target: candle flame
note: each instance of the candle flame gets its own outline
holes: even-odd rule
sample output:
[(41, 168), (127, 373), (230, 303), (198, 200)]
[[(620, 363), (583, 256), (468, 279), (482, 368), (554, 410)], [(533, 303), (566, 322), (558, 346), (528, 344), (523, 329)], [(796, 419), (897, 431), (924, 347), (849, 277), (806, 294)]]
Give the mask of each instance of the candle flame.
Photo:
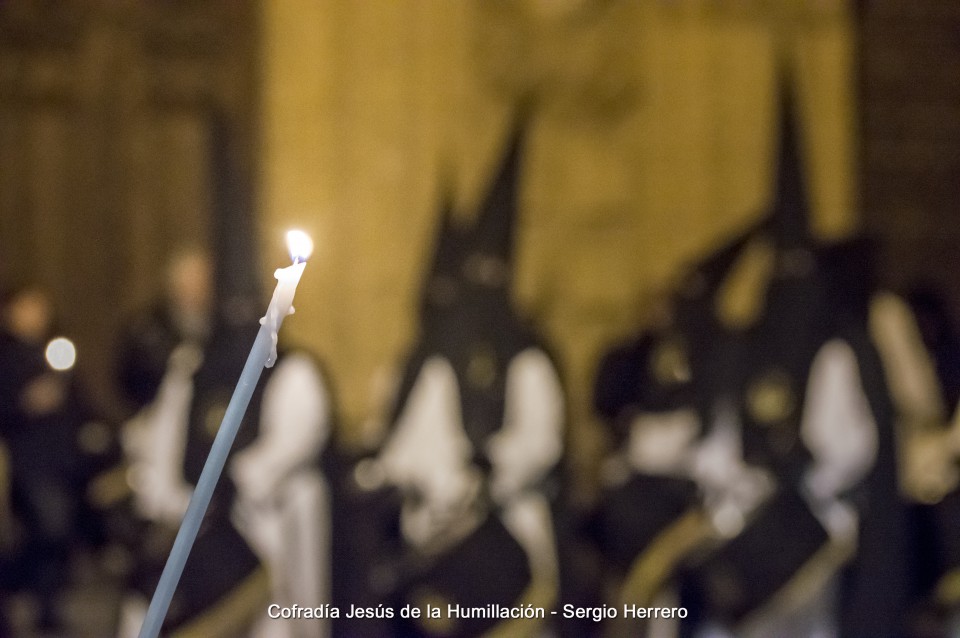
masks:
[(289, 230), (286, 235), (286, 240), (291, 259), (296, 263), (305, 261), (309, 258), (313, 251), (314, 245), (310, 236), (302, 230)]

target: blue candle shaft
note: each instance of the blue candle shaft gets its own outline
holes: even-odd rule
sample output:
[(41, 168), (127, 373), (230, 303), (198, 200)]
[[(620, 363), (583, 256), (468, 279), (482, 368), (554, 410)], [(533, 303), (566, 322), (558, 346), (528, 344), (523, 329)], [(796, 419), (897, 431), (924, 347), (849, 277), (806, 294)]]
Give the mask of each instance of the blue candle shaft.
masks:
[(269, 326), (261, 326), (250, 352), (192, 496), (140, 631), (139, 638), (157, 638), (194, 542), (243, 418), (259, 379), (272, 346), (271, 330)]

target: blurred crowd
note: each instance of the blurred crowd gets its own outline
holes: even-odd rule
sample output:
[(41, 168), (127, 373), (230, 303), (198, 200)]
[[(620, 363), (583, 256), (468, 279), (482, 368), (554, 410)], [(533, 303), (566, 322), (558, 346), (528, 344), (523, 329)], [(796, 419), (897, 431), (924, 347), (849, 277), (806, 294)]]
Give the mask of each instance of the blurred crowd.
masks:
[[(919, 284), (902, 295), (876, 287), (871, 276), (872, 243), (862, 237), (829, 244), (815, 239), (809, 226), (808, 192), (789, 99), (784, 101), (775, 199), (757, 223), (695, 262), (655, 301), (633, 339), (611, 346), (598, 363), (592, 404), (614, 441), (601, 466), (595, 500), (573, 499), (563, 463), (567, 417), (562, 376), (545, 338), (510, 298), (527, 112), (518, 116), (476, 215), (456, 216), (450, 192), (443, 194), (432, 263), (427, 266), (419, 308), (420, 331), (403, 364), (382, 440), (365, 453), (344, 452), (330, 441), (336, 418), (334, 385), (314, 355), (288, 348), (263, 375), (168, 614), (164, 629), (172, 636), (630, 636), (927, 637), (960, 635), (960, 432), (953, 413), (960, 397), (960, 340), (939, 290)], [(73, 371), (73, 346), (58, 337), (56, 313), (45, 291), (29, 283), (4, 289), (0, 298), (0, 636), (81, 636), (84, 611), (67, 605), (72, 589), (109, 586), (115, 598), (102, 632), (135, 636), (257, 328), (217, 294), (217, 255), (188, 247), (171, 256), (165, 297), (129, 319), (117, 345), (116, 385), (134, 410), (124, 424), (109, 424), (88, 405)], [(718, 314), (718, 298), (738, 263), (757, 244), (773, 255), (755, 321), (734, 329)], [(683, 618), (626, 618), (622, 606), (684, 608)], [(315, 618), (269, 618), (268, 606), (310, 608)], [(442, 607), (443, 617), (400, 618), (404, 605)], [(547, 610), (542, 619), (509, 617), (518, 607)], [(99, 576), (95, 584), (79, 582), (82, 566)], [(448, 605), (485, 610), (451, 617)], [(370, 612), (347, 617), (352, 606)]]

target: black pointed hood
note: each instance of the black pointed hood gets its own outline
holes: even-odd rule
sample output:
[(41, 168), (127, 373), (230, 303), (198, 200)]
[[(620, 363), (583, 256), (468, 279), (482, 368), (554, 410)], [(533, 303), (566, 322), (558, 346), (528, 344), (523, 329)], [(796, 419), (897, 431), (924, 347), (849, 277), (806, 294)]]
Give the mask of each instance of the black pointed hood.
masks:
[(827, 286), (831, 275), (823, 260), (823, 246), (816, 240), (811, 228), (811, 210), (802, 131), (803, 119), (798, 112), (794, 91), (787, 75), (781, 89), (779, 159), (769, 228), (775, 247), (774, 273), (766, 293), (763, 317), (754, 331), (755, 338), (767, 343), (762, 348), (781, 349), (781, 343), (791, 342), (795, 350), (816, 347), (829, 329), (829, 319), (833, 310), (828, 300)]
[(780, 124), (780, 134), (777, 171), (771, 223), (771, 228), (778, 248), (784, 250), (810, 247), (812, 242), (808, 176), (804, 168), (804, 150), (801, 123), (792, 92), (787, 86), (781, 89)]
[(512, 313), (510, 299), (514, 254), (523, 148), (528, 120), (524, 117), (517, 119), (493, 177), (489, 182), (478, 211), (472, 220), (462, 220), (454, 213), (451, 180), (443, 179), (440, 213), (431, 266), (424, 285), (421, 317), (426, 329), (432, 324), (454, 314), (466, 313), (478, 317), (473, 323), (480, 325), (487, 323), (481, 318)]
[[(493, 179), (490, 183), (475, 220), (472, 251), (475, 255), (498, 260), (505, 268), (507, 276), (511, 273), (514, 254), (514, 239), (518, 217), (519, 195), (522, 164), (527, 125), (527, 118), (522, 116), (514, 124), (508, 141)], [(465, 275), (472, 276), (482, 275), (482, 273), (472, 273), (468, 271)], [(501, 285), (509, 286), (509, 277)], [(471, 264), (466, 262), (465, 266), (469, 268)]]
[(440, 209), (433, 247), (433, 255), (430, 268), (426, 276), (421, 295), (421, 315), (425, 316), (451, 306), (458, 296), (461, 286), (460, 281), (461, 261), (467, 238), (463, 228), (454, 218), (452, 186), (449, 180), (444, 180), (441, 195)]
[(458, 378), (462, 418), (465, 430), (479, 451), (483, 449), (481, 442), (503, 423), (506, 371), (512, 358), (527, 348), (540, 343), (530, 325), (514, 306), (511, 297), (512, 270), (526, 120), (518, 118), (473, 220), (454, 214), (448, 181), (444, 184), (433, 256), (424, 286), (418, 342), (409, 357), (393, 415), (395, 419), (400, 415), (424, 362), (431, 357), (441, 357), (449, 362)]

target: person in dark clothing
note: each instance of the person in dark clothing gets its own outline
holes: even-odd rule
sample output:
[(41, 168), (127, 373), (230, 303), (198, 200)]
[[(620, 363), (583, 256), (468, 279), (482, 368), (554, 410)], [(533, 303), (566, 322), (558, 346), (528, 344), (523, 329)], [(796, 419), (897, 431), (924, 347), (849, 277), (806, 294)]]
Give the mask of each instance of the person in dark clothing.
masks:
[(212, 269), (208, 255), (199, 248), (185, 247), (174, 253), (167, 266), (165, 294), (162, 299), (131, 317), (123, 329), (118, 346), (117, 380), (119, 389), (135, 410), (141, 409), (155, 397), (167, 368), (169, 358), (178, 345), (187, 343), (200, 346), (206, 341), (210, 328), (212, 296)]
[[(473, 223), (459, 223), (448, 205), (443, 208), (432, 263), (425, 281), (418, 338), (406, 361), (385, 444), (377, 460), (387, 484), (399, 488), (404, 497), (398, 522), (404, 547), (396, 596), (400, 604), (455, 603), (465, 607), (485, 604), (550, 606), (556, 595), (558, 572), (556, 542), (551, 515), (551, 482), (562, 453), (565, 408), (558, 370), (534, 327), (515, 306), (510, 293), (527, 117), (519, 116)], [(527, 621), (524, 629), (499, 618), (458, 619), (445, 625), (423, 617), (412, 622), (402, 621), (392, 635), (477, 637), (495, 629), (506, 635), (532, 634), (537, 626)]]
[(52, 303), (39, 287), (25, 286), (4, 292), (0, 302), (0, 444), (6, 451), (6, 485), (0, 485), (6, 495), (0, 502), (8, 510), (0, 514), (5, 520), (0, 541), (0, 589), (26, 597), (39, 612), (38, 626), (49, 628), (56, 626), (56, 600), (66, 583), (67, 568), (83, 496), (77, 437), (81, 423), (82, 412), (70, 372), (55, 369), (44, 356), (53, 323)]
[(748, 636), (809, 636), (824, 633), (850, 637), (902, 636), (907, 602), (906, 513), (897, 491), (893, 408), (881, 361), (868, 330), (868, 302), (871, 292), (866, 243), (854, 240), (826, 246), (812, 235), (803, 157), (802, 124), (787, 89), (781, 103), (780, 163), (769, 231), (776, 253), (760, 319), (740, 335), (724, 364), (727, 374), (709, 398), (713, 407), (705, 443), (694, 464), (705, 508), (718, 535), (715, 548), (691, 560), (680, 580), (680, 600), (691, 610), (681, 635), (696, 636), (706, 631)]
[[(651, 602), (663, 583), (649, 579), (647, 566), (658, 560), (664, 565), (663, 576), (668, 579), (672, 566), (683, 560), (685, 553), (702, 543), (710, 529), (699, 513), (699, 489), (683, 460), (705, 434), (702, 424), (710, 419), (711, 399), (727, 375), (725, 353), (733, 341), (730, 329), (723, 325), (716, 311), (718, 298), (735, 265), (766, 223), (762, 218), (688, 268), (676, 290), (654, 302), (651, 322), (636, 337), (615, 346), (602, 356), (594, 387), (594, 408), (609, 427), (616, 446), (603, 464), (600, 502), (593, 513), (589, 530), (603, 556), (607, 581), (622, 602)], [(607, 621), (607, 635), (633, 635), (644, 622)]]

